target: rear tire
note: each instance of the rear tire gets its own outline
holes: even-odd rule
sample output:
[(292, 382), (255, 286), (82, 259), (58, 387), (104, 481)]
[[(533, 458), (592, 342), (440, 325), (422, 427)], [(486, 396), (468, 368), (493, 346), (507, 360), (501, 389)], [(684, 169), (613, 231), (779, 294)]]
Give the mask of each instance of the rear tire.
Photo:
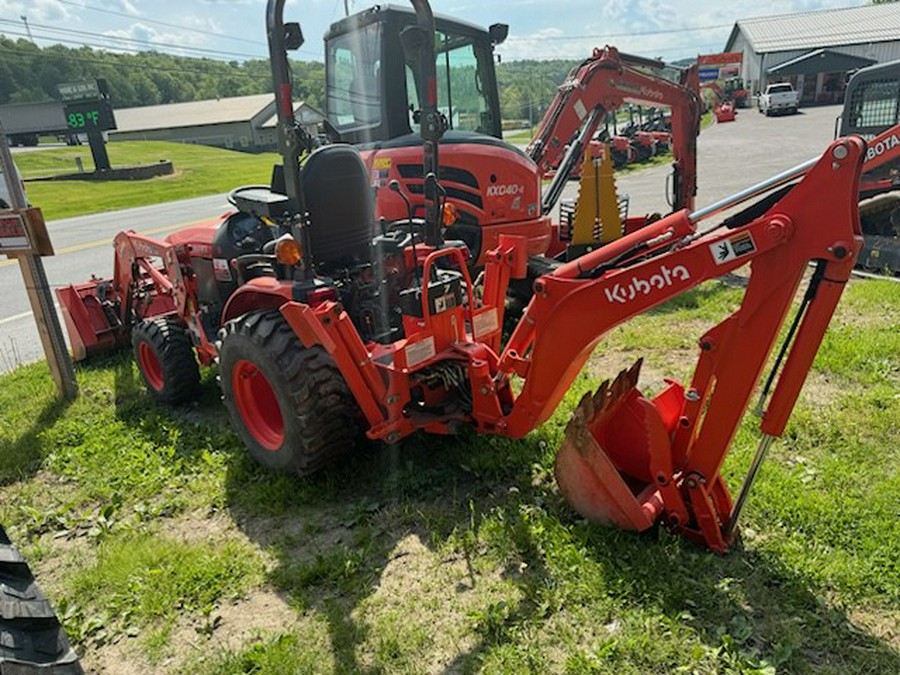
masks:
[(268, 469), (305, 475), (316, 471), (353, 448), (359, 436), (359, 415), (355, 400), (333, 360), (322, 347), (304, 348), (279, 311), (250, 313), (225, 325), (219, 356), (220, 382), (226, 407), (238, 434), (256, 461)]
[(142, 377), (150, 392), (158, 401), (171, 405), (183, 403), (195, 397), (199, 390), (200, 382), (199, 369), (190, 337), (186, 328), (173, 317), (160, 317), (139, 322), (132, 330), (132, 343), (135, 359)]

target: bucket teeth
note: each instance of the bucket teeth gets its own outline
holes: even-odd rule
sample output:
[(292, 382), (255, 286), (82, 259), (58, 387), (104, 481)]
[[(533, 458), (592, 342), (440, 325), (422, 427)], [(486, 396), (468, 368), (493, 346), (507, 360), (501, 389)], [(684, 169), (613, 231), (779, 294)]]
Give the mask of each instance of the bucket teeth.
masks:
[(612, 413), (617, 403), (636, 387), (639, 377), (643, 359), (638, 359), (633, 366), (620, 372), (612, 382), (605, 380), (593, 394), (586, 392), (576, 407), (566, 428), (565, 435), (576, 442), (576, 447), (580, 450), (586, 447), (584, 434), (591, 434), (590, 427), (607, 415)]
[(648, 431), (648, 406), (653, 407), (636, 388), (641, 366), (640, 359), (630, 368), (622, 371), (612, 380), (603, 382), (594, 394), (586, 394), (574, 411), (555, 462), (555, 475), (562, 495), (571, 506), (584, 517), (595, 522), (611, 524), (633, 531), (649, 530), (659, 513), (658, 499), (649, 505), (643, 495), (647, 486), (652, 484), (647, 470), (651, 441)]

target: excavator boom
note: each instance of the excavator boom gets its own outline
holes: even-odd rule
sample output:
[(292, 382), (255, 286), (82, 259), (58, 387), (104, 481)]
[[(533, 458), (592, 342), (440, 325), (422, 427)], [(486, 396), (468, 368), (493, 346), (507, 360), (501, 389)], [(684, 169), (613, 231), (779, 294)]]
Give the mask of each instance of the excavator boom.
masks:
[(575, 164), (581, 161), (586, 144), (593, 136), (607, 113), (617, 109), (626, 101), (656, 106), (669, 106), (672, 110), (673, 153), (675, 158), (675, 179), (673, 185), (673, 209), (693, 209), (696, 190), (696, 146), (701, 108), (696, 66), (684, 71), (679, 83), (646, 71), (649, 65), (657, 66), (663, 64), (621, 54), (613, 47), (607, 46), (602, 49), (595, 49), (591, 57), (571, 70), (544, 116), (538, 131), (526, 151), (537, 165), (540, 174), (545, 174), (554, 166), (559, 165), (553, 180), (543, 196), (542, 211), (549, 214), (558, 200), (567, 178)]

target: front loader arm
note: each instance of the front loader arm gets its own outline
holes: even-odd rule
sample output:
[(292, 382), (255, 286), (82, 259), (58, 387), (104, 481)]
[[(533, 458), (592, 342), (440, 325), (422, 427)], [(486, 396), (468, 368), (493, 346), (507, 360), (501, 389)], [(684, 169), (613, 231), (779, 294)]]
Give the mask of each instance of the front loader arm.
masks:
[[(113, 242), (115, 254), (114, 265), (113, 287), (121, 298), (121, 322), (126, 325), (144, 316), (175, 312), (183, 316), (190, 290), (182, 272), (176, 249), (172, 244), (147, 237), (131, 231), (124, 231), (117, 234)], [(144, 287), (149, 291), (142, 300), (136, 296)], [(138, 307), (139, 302), (147, 303), (147, 307)]]
[(593, 56), (571, 70), (542, 120), (539, 129), (527, 150), (542, 175), (559, 163), (557, 172), (544, 200), (543, 213), (549, 212), (555, 204), (567, 177), (575, 163), (580, 161), (587, 143), (597, 130), (606, 113), (617, 109), (626, 101), (652, 105), (666, 105), (672, 108), (673, 151), (676, 165), (676, 192), (673, 205), (675, 210), (693, 207), (696, 190), (696, 138), (699, 133), (700, 101), (695, 68), (686, 72), (679, 83), (641, 71), (612, 46), (594, 50)]
[[(722, 226), (694, 235), (698, 219), (680, 211), (618, 242), (616, 251), (597, 250), (536, 280), (535, 295), (500, 359), (501, 379), (515, 373), (525, 381), (501, 429), (508, 435), (520, 437), (551, 416), (595, 346), (614, 327), (702, 283), (750, 263), (750, 279), (740, 308), (700, 338), (700, 356), (690, 388), (673, 383), (651, 402), (636, 390), (638, 369), (634, 369), (580, 404), (557, 462), (557, 478), (566, 497), (585, 516), (640, 531), (660, 519), (720, 552), (726, 550), (737, 515), (719, 470), (782, 328), (809, 262), (819, 265), (796, 323), (792, 342), (760, 425), (766, 441), (781, 434), (862, 245), (857, 204), (858, 185), (865, 143), (859, 138), (837, 140), (797, 185), (763, 215), (731, 229)], [(615, 267), (616, 259), (641, 236), (646, 245), (635, 250), (635, 262)], [(665, 242), (680, 243), (666, 250)]]

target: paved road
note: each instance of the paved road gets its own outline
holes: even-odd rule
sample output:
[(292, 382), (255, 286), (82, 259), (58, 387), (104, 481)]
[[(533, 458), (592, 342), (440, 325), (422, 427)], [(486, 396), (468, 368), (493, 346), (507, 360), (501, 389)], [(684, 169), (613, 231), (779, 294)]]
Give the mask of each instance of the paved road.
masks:
[[(703, 131), (698, 141), (698, 208), (707, 205), (821, 153), (832, 139), (835, 118), (841, 110), (837, 105), (803, 110), (799, 115), (767, 118), (752, 109), (741, 110), (736, 122), (711, 126)], [(112, 252), (109, 245), (115, 233), (125, 227), (162, 236), (188, 223), (218, 215), (228, 208), (224, 195), (208, 197), (50, 222), (49, 228), (58, 255), (44, 259), (50, 284), (55, 287), (88, 279), (92, 273), (108, 276), (112, 270)], [(0, 361), (0, 372), (43, 357), (17, 264), (13, 261), (0, 260)], [(619, 192), (631, 196), (631, 214), (668, 210), (665, 194), (668, 166), (659, 166), (637, 173), (625, 175), (618, 179)], [(578, 184), (570, 182), (563, 197), (576, 197)]]
[[(802, 109), (798, 115), (768, 118), (753, 109), (741, 109), (735, 122), (713, 125), (703, 130), (698, 140), (698, 191), (696, 205), (700, 208), (766, 179), (822, 153), (833, 138), (835, 119), (841, 110), (840, 105)], [(632, 214), (670, 210), (666, 201), (666, 177), (672, 170), (667, 166), (659, 166), (637, 173), (627, 174), (616, 180), (620, 193), (629, 194)], [(572, 184), (563, 196), (574, 197), (577, 190)]]
[[(229, 209), (224, 194), (93, 215), (51, 221), (48, 226), (56, 252), (55, 256), (42, 259), (52, 288), (88, 280), (92, 274), (108, 277), (112, 272), (113, 255), (110, 243), (114, 235), (122, 229), (133, 229), (139, 232), (162, 236), (187, 224), (217, 216)], [(43, 358), (43, 353), (25, 291), (23, 281), (17, 261), (0, 256), (0, 372), (5, 372), (21, 364)]]

